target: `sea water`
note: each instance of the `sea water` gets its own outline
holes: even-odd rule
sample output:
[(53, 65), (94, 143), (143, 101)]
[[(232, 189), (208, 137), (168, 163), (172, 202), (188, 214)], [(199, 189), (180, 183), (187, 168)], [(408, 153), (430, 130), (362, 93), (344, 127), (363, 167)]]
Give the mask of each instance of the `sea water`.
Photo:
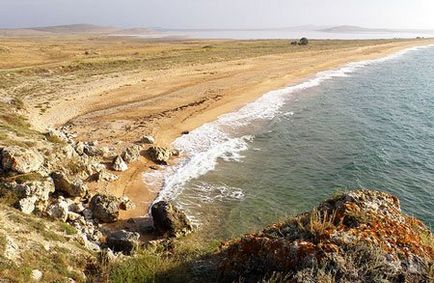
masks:
[(434, 224), (434, 46), (406, 50), (382, 59), (351, 63), (338, 69), (322, 72), (300, 84), (267, 93), (263, 97), (235, 112), (224, 115), (212, 123), (208, 123), (177, 139), (172, 145), (182, 151), (182, 157), (178, 164), (161, 171), (145, 174), (145, 180), (161, 186), (162, 190), (157, 200), (166, 199), (173, 200), (186, 211), (205, 236), (210, 233), (221, 239), (257, 230), (274, 221), (311, 209), (335, 192), (360, 188), (368, 188), (386, 191), (399, 197), (404, 212), (419, 218), (432, 228)]

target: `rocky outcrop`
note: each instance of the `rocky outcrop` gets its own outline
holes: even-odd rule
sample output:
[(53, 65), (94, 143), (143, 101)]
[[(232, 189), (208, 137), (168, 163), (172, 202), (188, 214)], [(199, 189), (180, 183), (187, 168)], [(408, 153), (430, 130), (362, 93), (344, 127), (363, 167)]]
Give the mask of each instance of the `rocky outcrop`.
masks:
[(187, 234), (193, 230), (193, 226), (185, 214), (171, 203), (166, 201), (160, 201), (152, 205), (151, 212), (154, 224), (155, 229), (160, 235), (164, 235), (170, 237), (178, 237)]
[(157, 146), (151, 146), (147, 151), (147, 153), (150, 159), (156, 163), (159, 164), (167, 165), (172, 155), (172, 150)]
[(41, 167), (44, 161), (43, 157), (37, 152), (33, 150), (20, 147), (16, 146), (12, 146), (1, 149), (1, 168), (5, 171), (12, 171), (18, 173), (24, 174), (36, 171)]
[(73, 180), (75, 181), (70, 181), (66, 175), (64, 173), (60, 172), (52, 172), (51, 176), (53, 180), (56, 190), (57, 191), (64, 193), (66, 196), (71, 197), (81, 197), (85, 196), (87, 192), (87, 188), (83, 181), (79, 179)]
[(116, 197), (107, 195), (98, 194), (91, 198), (90, 207), (94, 218), (101, 222), (105, 223), (109, 223), (114, 222), (118, 219), (119, 215), (119, 205), (120, 205), (119, 201)]
[(128, 232), (124, 230), (120, 230), (112, 233), (107, 237), (107, 244), (108, 248), (109, 248), (115, 252), (121, 252), (127, 254), (131, 254), (134, 249), (138, 246), (139, 242), (138, 242), (140, 235), (140, 234), (133, 232)]
[(247, 278), (246, 282), (254, 282), (270, 276), (273, 282), (325, 282), (332, 278), (334, 282), (428, 282), (434, 258), (433, 244), (434, 239), (429, 229), (421, 221), (401, 213), (399, 199), (389, 194), (375, 191), (361, 190), (342, 194), (324, 202), (316, 209), (279, 224), (271, 225), (258, 234), (244, 235), (241, 239), (228, 242), (222, 245), (218, 258), (218, 271), (223, 281), (231, 281), (240, 278)]
[(112, 169), (116, 171), (126, 171), (128, 169), (128, 165), (127, 164), (123, 159), (121, 156), (117, 156), (114, 160), (112, 165)]

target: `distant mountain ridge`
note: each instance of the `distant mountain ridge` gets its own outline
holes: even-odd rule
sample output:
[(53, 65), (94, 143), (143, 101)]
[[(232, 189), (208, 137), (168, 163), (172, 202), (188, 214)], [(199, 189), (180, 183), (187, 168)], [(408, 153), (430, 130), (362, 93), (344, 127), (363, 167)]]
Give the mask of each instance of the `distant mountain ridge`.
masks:
[(52, 26), (38, 27), (20, 28), (0, 29), (0, 35), (13, 36), (40, 36), (58, 34), (96, 34), (109, 35), (113, 34), (120, 35), (146, 35), (151, 33), (154, 34), (159, 33), (152, 29), (140, 27), (132, 28), (121, 28), (109, 26), (102, 26), (90, 24), (72, 24), (70, 25), (62, 25)]
[(375, 28), (366, 28), (357, 26), (347, 25), (340, 25), (342, 26), (337, 26), (326, 28), (316, 30), (321, 32), (338, 33), (423, 33), (434, 34), (434, 30), (426, 29), (397, 29)]

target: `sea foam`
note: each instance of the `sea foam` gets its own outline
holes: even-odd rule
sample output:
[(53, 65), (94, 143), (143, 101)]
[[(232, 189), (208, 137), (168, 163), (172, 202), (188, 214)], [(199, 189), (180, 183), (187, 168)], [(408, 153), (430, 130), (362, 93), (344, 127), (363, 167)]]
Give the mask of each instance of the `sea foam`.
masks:
[[(409, 48), (382, 58), (350, 63), (340, 68), (317, 73), (314, 77), (299, 84), (268, 92), (255, 101), (246, 105), (237, 111), (222, 115), (217, 120), (203, 125), (187, 134), (176, 139), (172, 146), (181, 151), (182, 157), (177, 165), (168, 167), (160, 171), (148, 172), (144, 174), (144, 180), (151, 186), (161, 191), (155, 201), (175, 199), (182, 191), (184, 185), (189, 181), (197, 178), (215, 169), (219, 159), (238, 162), (242, 161), (242, 152), (249, 148), (249, 143), (254, 137), (250, 135), (239, 135), (240, 131), (246, 133), (246, 127), (253, 125), (258, 121), (270, 120), (276, 117), (287, 100), (294, 94), (309, 88), (317, 87), (324, 81), (339, 77), (346, 77), (363, 67), (397, 58), (411, 51), (434, 46), (432, 45)], [(207, 185), (201, 188), (206, 189)], [(222, 193), (223, 198), (226, 193)]]

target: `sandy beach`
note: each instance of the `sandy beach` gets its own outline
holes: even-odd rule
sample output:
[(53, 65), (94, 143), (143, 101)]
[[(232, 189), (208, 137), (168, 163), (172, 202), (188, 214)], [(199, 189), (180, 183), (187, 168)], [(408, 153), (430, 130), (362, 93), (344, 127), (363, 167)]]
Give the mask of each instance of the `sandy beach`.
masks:
[[(2, 42), (5, 50), (18, 50), (11, 55), (17, 59), (13, 65), (11, 60), (0, 64), (1, 75), (13, 77), (13, 84), (5, 89), (6, 95), (17, 89), (24, 89), (21, 78), (32, 78), (35, 85), (26, 87), (35, 90), (22, 96), (29, 121), (34, 128), (42, 131), (49, 127), (59, 127), (67, 125), (71, 131), (77, 133), (77, 139), (83, 141), (96, 141), (101, 145), (109, 146), (116, 152), (137, 141), (144, 135), (154, 135), (158, 145), (169, 146), (183, 131), (189, 131), (215, 119), (222, 114), (234, 111), (269, 91), (281, 88), (304, 80), (322, 71), (336, 68), (351, 62), (379, 58), (411, 47), (432, 44), (433, 40), (314, 41), (308, 47), (292, 46), (286, 41), (207, 41), (151, 42), (133, 39), (92, 39), (79, 37), (49, 41), (8, 39)], [(95, 185), (95, 190), (106, 191), (118, 196), (126, 195), (137, 205), (136, 209), (121, 213), (121, 219), (140, 218), (147, 213), (149, 206), (158, 194), (158, 188), (147, 188), (143, 181), (143, 174), (153, 163), (141, 156), (139, 161), (132, 163), (126, 172), (116, 173), (120, 180), (100, 186)], [(34, 44), (47, 44), (60, 51), (57, 55), (34, 52), (24, 61), (22, 49), (33, 50)], [(11, 56), (10, 52), (1, 56)]]

